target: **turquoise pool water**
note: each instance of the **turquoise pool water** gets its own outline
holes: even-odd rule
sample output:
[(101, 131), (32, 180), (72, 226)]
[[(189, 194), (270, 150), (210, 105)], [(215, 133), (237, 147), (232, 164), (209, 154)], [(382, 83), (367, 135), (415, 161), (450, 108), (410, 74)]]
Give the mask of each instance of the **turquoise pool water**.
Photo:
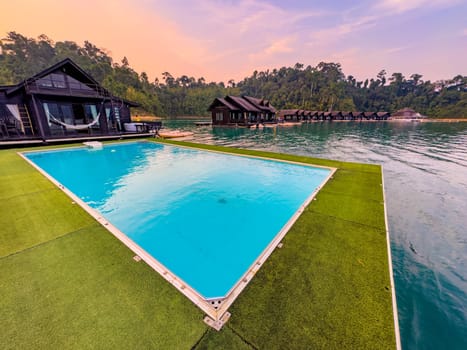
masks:
[(101, 150), (78, 148), (55, 151), (27, 153), (28, 158), (93, 208), (154, 258), (207, 299), (224, 297), (238, 281), (294, 214), (330, 174), (330, 170), (302, 165), (215, 153), (152, 143), (129, 143), (114, 145), (107, 145)]

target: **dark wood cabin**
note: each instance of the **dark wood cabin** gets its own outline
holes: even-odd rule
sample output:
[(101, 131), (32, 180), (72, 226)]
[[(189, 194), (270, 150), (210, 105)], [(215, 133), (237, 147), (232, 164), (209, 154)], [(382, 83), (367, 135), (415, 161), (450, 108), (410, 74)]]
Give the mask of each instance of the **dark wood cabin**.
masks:
[(276, 123), (276, 110), (270, 103), (268, 100), (245, 96), (229, 96), (229, 95), (224, 98), (216, 98), (211, 104), (208, 109), (212, 114), (212, 125), (244, 125), (246, 126), (261, 123)]
[(313, 116), (313, 120), (323, 120), (324, 118), (323, 114), (325, 113), (322, 111), (315, 111), (314, 115)]
[(307, 121), (312, 119), (312, 112), (307, 110), (305, 110), (303, 116), (303, 120)]
[(331, 116), (332, 121), (333, 120), (344, 120), (343, 115), (341, 111), (332, 111), (330, 116)]
[(284, 109), (286, 110), (281, 110), (278, 112), (279, 116), (279, 120), (285, 122), (299, 122), (301, 117), (300, 115), (301, 111), (302, 110), (296, 109)]
[(351, 112), (352, 116), (352, 120), (362, 120), (364, 116), (364, 112), (358, 111), (355, 111)]
[(376, 119), (376, 112), (363, 112), (363, 118), (367, 120), (371, 120)]
[(352, 120), (354, 119), (353, 114), (353, 112), (349, 111), (343, 111), (341, 112), (343, 120)]
[(288, 109), (279, 111), (279, 120), (291, 122), (295, 122), (311, 120), (318, 121), (324, 121), (343, 120), (350, 121), (375, 120), (388, 120), (391, 116), (391, 114), (387, 112), (370, 112), (348, 111), (311, 111), (295, 109)]
[(243, 96), (243, 99), (247, 100), (251, 104), (255, 106), (256, 108), (260, 110), (260, 120), (267, 123), (275, 123), (276, 121), (276, 109), (271, 105), (269, 100), (256, 98), (247, 96)]
[(323, 120), (332, 120), (332, 112), (323, 112)]
[(90, 135), (110, 135), (125, 132), (125, 124), (131, 122), (130, 108), (138, 106), (138, 104), (114, 96), (77, 65), (70, 59), (66, 59), (16, 85), (8, 86), (0, 86), (0, 139), (8, 140), (15, 139), (45, 139), (76, 137)]

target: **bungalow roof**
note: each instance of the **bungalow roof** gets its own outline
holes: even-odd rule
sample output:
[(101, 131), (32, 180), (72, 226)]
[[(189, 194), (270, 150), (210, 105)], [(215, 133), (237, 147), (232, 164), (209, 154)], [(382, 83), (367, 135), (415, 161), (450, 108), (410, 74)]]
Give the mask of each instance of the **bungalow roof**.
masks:
[(229, 102), (229, 100), (240, 107), (245, 111), (250, 112), (260, 112), (261, 110), (257, 107), (255, 106), (247, 100), (243, 98), (235, 96), (229, 96), (226, 96), (225, 100)]
[(297, 109), (284, 109), (286, 110), (281, 110), (280, 109), (279, 114), (283, 116), (286, 115), (298, 115), (299, 110)]
[(248, 96), (241, 96), (259, 109), (263, 111), (274, 113), (276, 112), (276, 109), (271, 105), (269, 101), (264, 99), (260, 99)]
[(232, 104), (225, 99), (223, 98), (216, 98), (209, 107), (207, 111), (211, 111), (216, 105), (220, 104), (226, 106), (229, 110), (234, 111), (238, 111), (241, 109), (233, 104)]

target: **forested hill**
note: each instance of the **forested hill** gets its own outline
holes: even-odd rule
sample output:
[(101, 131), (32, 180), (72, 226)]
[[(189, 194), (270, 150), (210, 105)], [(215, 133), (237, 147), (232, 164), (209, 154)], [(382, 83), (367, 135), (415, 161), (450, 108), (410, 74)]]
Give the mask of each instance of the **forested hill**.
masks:
[(146, 72), (139, 73), (132, 69), (125, 56), (121, 62), (114, 62), (107, 52), (87, 41), (81, 46), (71, 41), (55, 42), (44, 35), (34, 38), (28, 38), (16, 32), (10, 32), (1, 40), (0, 63), (0, 85), (16, 84), (59, 61), (69, 57), (115, 95), (140, 103), (142, 107), (141, 113), (149, 113), (160, 116), (195, 115), (207, 115), (206, 110), (215, 97), (222, 97), (228, 94), (245, 95), (269, 99), (276, 108), (296, 108), (314, 110), (394, 111), (406, 107), (410, 107), (421, 113), (430, 117), (447, 118), (467, 118), (467, 77), (460, 75), (442, 81), (432, 82), (423, 80), (421, 74), (413, 74), (408, 78), (399, 73), (388, 74), (383, 70), (374, 78), (358, 81), (351, 75), (345, 76), (339, 63), (320, 63), (315, 66), (299, 64), (289, 67), (257, 72), (237, 83), (231, 80), (227, 83), (206, 82), (204, 78), (196, 78), (186, 75), (176, 78), (168, 72), (162, 73), (162, 80), (150, 81)]

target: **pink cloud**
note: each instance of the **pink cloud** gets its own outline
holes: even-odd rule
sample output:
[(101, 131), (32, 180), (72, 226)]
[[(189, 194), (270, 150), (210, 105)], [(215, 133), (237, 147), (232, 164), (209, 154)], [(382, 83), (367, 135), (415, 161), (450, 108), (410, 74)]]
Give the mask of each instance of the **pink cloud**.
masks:
[(462, 0), (383, 0), (376, 4), (376, 8), (388, 11), (392, 13), (400, 13), (405, 12), (424, 7), (449, 7), (460, 3)]

